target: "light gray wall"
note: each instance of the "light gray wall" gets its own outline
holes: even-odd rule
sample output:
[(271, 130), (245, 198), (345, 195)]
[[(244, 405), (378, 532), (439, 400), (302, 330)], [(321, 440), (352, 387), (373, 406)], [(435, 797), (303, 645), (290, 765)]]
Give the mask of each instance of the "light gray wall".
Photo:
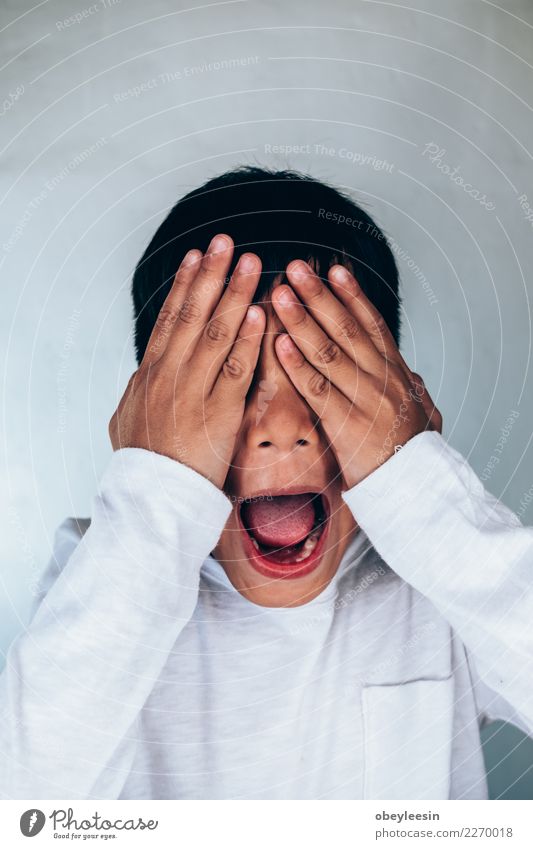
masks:
[[(132, 269), (153, 231), (180, 194), (238, 162), (298, 167), (353, 192), (393, 239), (403, 281), (405, 312), (403, 350), (411, 366), (422, 372), (444, 416), (446, 435), (486, 479), (486, 485), (532, 524), (533, 477), (531, 435), (533, 396), (530, 366), (533, 228), (525, 203), (533, 204), (532, 166), (533, 10), (531, 0), (452, 0), (446, 4), (415, 0), (409, 6), (375, 0), (182, 2), (127, 0), (98, 2), (3, 0), (0, 6), (2, 103), (1, 239), (3, 410), (2, 577), (5, 593), (0, 624), (0, 645), (5, 648), (26, 621), (34, 583), (48, 556), (55, 526), (67, 515), (88, 516), (93, 492), (110, 454), (106, 425), (134, 365), (128, 288)], [(513, 756), (494, 772), (505, 784)], [(298, 153), (275, 153), (273, 147), (303, 146)]]

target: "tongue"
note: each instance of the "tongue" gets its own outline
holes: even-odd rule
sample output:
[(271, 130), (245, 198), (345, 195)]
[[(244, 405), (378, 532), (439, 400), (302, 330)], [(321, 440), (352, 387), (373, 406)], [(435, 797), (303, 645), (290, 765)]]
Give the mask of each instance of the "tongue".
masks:
[(303, 540), (311, 531), (315, 522), (315, 512), (311, 494), (273, 497), (269, 499), (263, 498), (254, 499), (244, 504), (242, 512), (243, 521), (246, 527), (260, 544), (272, 547), (280, 547), (294, 545)]

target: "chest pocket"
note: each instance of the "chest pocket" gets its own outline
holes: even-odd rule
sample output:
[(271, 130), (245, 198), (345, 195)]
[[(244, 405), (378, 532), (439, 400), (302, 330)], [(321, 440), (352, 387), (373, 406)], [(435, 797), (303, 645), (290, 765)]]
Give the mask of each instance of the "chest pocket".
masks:
[(364, 768), (363, 799), (448, 799), (449, 795), (453, 725), (454, 688), (453, 675), (444, 679), (422, 679), (400, 684), (364, 686), (362, 692), (362, 706), (364, 729)]

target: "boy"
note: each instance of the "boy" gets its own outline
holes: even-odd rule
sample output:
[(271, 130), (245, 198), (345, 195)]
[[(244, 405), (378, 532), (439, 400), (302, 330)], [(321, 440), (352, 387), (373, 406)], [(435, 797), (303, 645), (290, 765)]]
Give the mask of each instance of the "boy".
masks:
[(135, 271), (133, 287), (138, 365), (109, 427), (114, 453), (95, 500), (92, 521), (68, 519), (59, 529), (41, 603), (27, 631), (12, 646), (1, 682), (0, 703), (4, 710), (2, 794), (10, 798), (334, 798), (405, 799), (484, 798), (487, 792), (478, 728), (498, 716), (529, 730), (533, 727), (532, 532), (486, 491), (463, 458), (442, 440), (442, 421), (419, 376), (412, 373), (399, 353), (398, 271), (381, 230), (351, 200), (320, 182), (289, 172), (242, 169), (216, 178), (181, 200), (158, 230)]

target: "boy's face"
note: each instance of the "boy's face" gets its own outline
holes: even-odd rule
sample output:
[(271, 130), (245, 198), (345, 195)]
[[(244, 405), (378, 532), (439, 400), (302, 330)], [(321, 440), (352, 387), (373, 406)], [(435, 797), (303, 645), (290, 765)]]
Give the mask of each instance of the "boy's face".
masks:
[(324, 588), (336, 572), (343, 554), (358, 527), (341, 497), (343, 483), (335, 457), (328, 445), (314, 413), (295, 389), (278, 360), (274, 348), (274, 339), (284, 330), (269, 302), (263, 304), (267, 317), (267, 324), (253, 383), (247, 398), (245, 412), (231, 467), (224, 489), (233, 502), (233, 510), (214, 553), (232, 583), (245, 597), (258, 604), (268, 606), (294, 606), (308, 602)]

